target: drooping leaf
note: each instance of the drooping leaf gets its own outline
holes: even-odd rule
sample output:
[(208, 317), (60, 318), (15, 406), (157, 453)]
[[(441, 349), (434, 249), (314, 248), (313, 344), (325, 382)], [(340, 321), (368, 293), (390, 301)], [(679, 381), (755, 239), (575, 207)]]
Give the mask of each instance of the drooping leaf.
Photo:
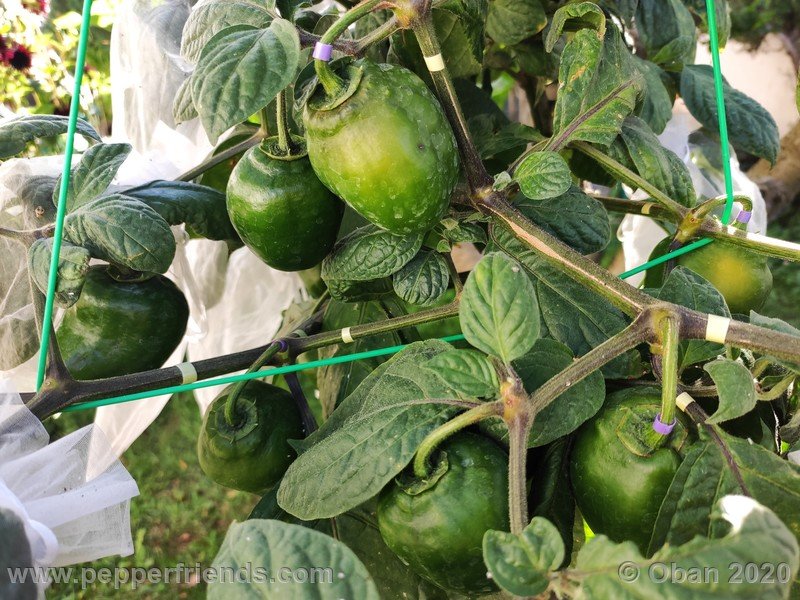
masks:
[(444, 380), (429, 370), (419, 368), (419, 364), (451, 349), (449, 345), (435, 339), (412, 344), (373, 371), (317, 431), (306, 439), (299, 447), (303, 452), (289, 468), (280, 486), (278, 497), (279, 505), (290, 513), (302, 519), (323, 518), (337, 515), (357, 506), (375, 495), (410, 462), (420, 443), (428, 433), (448, 420), (457, 409), (453, 406), (435, 401), (455, 398), (455, 391), (445, 385)]
[[(67, 192), (67, 211), (72, 211), (101, 195), (109, 186), (121, 165), (125, 161), (132, 149), (131, 145), (124, 143), (117, 144), (98, 144), (89, 148), (82, 156), (78, 165), (71, 170), (69, 185)], [(53, 204), (57, 206), (60, 191), (61, 181), (60, 176), (53, 190)]]
[(635, 114), (648, 124), (655, 134), (660, 135), (664, 130), (668, 122), (672, 117), (672, 110), (675, 99), (675, 92), (670, 90), (675, 86), (666, 87), (665, 83), (668, 79), (667, 73), (652, 62), (634, 57), (634, 61), (644, 79), (643, 92), (637, 104)]
[[(771, 115), (756, 101), (724, 82), (723, 87), (727, 116), (730, 124), (729, 133), (730, 142), (735, 148), (765, 159), (774, 165), (780, 148), (780, 138), (777, 126)], [(705, 127), (715, 132), (719, 133), (719, 124), (713, 73), (712, 67), (705, 65), (686, 65), (681, 74), (680, 93), (689, 111)]]
[(710, 375), (716, 387), (719, 400), (719, 407), (713, 415), (708, 419), (708, 423), (721, 423), (745, 415), (755, 408), (758, 401), (752, 373), (741, 363), (727, 359), (719, 359), (703, 365), (704, 370)]
[(487, 531), (483, 540), (483, 550), (484, 560), (494, 581), (503, 589), (516, 596), (525, 597), (536, 596), (546, 591), (550, 581), (549, 573), (556, 570), (563, 561), (565, 550), (560, 534), (553, 524), (543, 517), (535, 517), (519, 535), (493, 530)]
[(608, 214), (602, 203), (588, 195), (576, 186), (572, 186), (565, 194), (547, 200), (537, 201), (518, 199), (514, 204), (523, 214), (539, 226), (584, 255), (599, 252), (607, 246), (611, 237), (611, 227)]
[[(26, 115), (7, 120), (0, 124), (0, 159), (4, 159), (23, 152), (29, 143), (38, 138), (50, 137), (67, 133), (69, 117), (54, 115)], [(84, 120), (79, 118), (77, 122), (76, 133), (91, 141), (100, 141), (100, 135)]]
[[(729, 4), (727, 0), (714, 0), (716, 21), (718, 34), (718, 41), (720, 48), (724, 48), (727, 42), (730, 37), (732, 24), (729, 9)], [(699, 17), (701, 30), (708, 33), (708, 17), (706, 0), (685, 0), (684, 3), (691, 12)]]
[[(721, 294), (706, 280), (692, 271), (679, 266), (673, 269), (656, 295), (660, 299), (708, 314), (730, 317), (730, 313)], [(691, 365), (704, 362), (716, 357), (723, 351), (723, 345), (703, 340), (685, 340), (680, 343), (679, 356), (679, 368), (683, 369)]]
[(128, 189), (122, 192), (125, 196), (139, 200), (153, 209), (170, 225), (185, 224), (190, 233), (212, 240), (239, 240), (238, 236), (231, 223), (227, 211), (225, 195), (213, 188), (189, 182), (157, 180), (140, 186)]
[[(67, 308), (77, 302), (85, 281), (85, 276), (89, 266), (90, 255), (88, 250), (63, 241), (59, 253), (59, 262), (55, 296), (54, 300), (57, 306)], [(28, 250), (28, 265), (29, 271), (37, 287), (43, 294), (47, 293), (50, 268), (52, 258), (53, 238), (37, 239)]]
[(450, 279), (449, 268), (446, 260), (440, 253), (426, 250), (422, 250), (408, 263), (393, 275), (393, 287), (396, 294), (402, 299), (412, 304), (422, 306), (429, 306), (435, 303), (446, 292)]
[(197, 111), (194, 105), (191, 93), (192, 84), (191, 77), (187, 76), (178, 89), (175, 94), (172, 113), (174, 121), (176, 125), (186, 122), (198, 117)]
[(211, 38), (221, 31), (229, 27), (237, 25), (248, 25), (258, 28), (266, 27), (272, 20), (268, 4), (250, 0), (202, 0), (195, 5), (184, 26), (181, 41), (181, 54), (188, 62), (197, 62), (202, 52)]
[(108, 261), (138, 271), (164, 273), (169, 268), (175, 253), (175, 240), (169, 225), (156, 211), (140, 201), (120, 194), (113, 194), (90, 201), (66, 216), (64, 223), (64, 239), (89, 251), (93, 257)]
[(538, 338), (540, 329), (539, 308), (532, 284), (518, 263), (504, 254), (495, 253), (485, 256), (471, 272), (464, 287), (459, 313), (462, 329), (469, 343), (486, 353), (498, 357), (507, 364), (526, 353)]
[(562, 54), (559, 75), (560, 88), (554, 112), (553, 125), (554, 134), (548, 147), (553, 150), (559, 150), (572, 141), (585, 141), (605, 145), (610, 144), (618, 134), (623, 120), (634, 110), (638, 91), (643, 84), (641, 76), (616, 27), (609, 27), (603, 39), (598, 39), (597, 32), (587, 29), (579, 30), (565, 47)]
[(694, 19), (684, 3), (679, 0), (639, 0), (636, 15), (636, 23), (641, 43), (646, 52), (648, 60), (669, 70), (681, 71), (683, 65), (694, 62), (697, 40)]
[(488, 358), (482, 353), (472, 350), (460, 350), (456, 349), (442, 353), (424, 363), (423, 368), (429, 369), (444, 379), (447, 385), (453, 389), (459, 396), (467, 398), (492, 398), (497, 395), (499, 388), (499, 383), (496, 372)]
[(192, 99), (207, 134), (213, 143), (226, 130), (243, 121), (266, 105), (294, 79), (300, 58), (300, 45), (296, 28), (285, 19), (274, 19), (266, 29), (259, 29), (246, 25), (238, 25), (224, 29), (208, 41), (192, 76)]
[(556, 197), (566, 193), (572, 185), (572, 176), (568, 164), (558, 153), (550, 151), (542, 151), (528, 154), (519, 164), (515, 170), (513, 175), (523, 194), (528, 198), (534, 200), (543, 200)]
[(561, 7), (554, 13), (544, 44), (545, 51), (549, 53), (553, 50), (558, 40), (564, 31), (578, 31), (582, 29), (592, 29), (596, 31), (598, 39), (602, 40), (605, 36), (606, 30), (606, 17), (602, 10), (593, 2), (574, 2)]
[(213, 600), (225, 600), (237, 598), (285, 598), (291, 600), (307, 599), (310, 593), (321, 600), (339, 600), (343, 598), (362, 598), (366, 600), (379, 600), (379, 595), (373, 579), (362, 563), (346, 545), (324, 534), (305, 527), (272, 520), (251, 519), (232, 524), (212, 565), (220, 574), (225, 570), (235, 573), (247, 568), (267, 576), (257, 577), (238, 577), (232, 582), (220, 579), (209, 583), (207, 597)]
[(514, 45), (541, 31), (547, 25), (547, 17), (540, 0), (490, 0), (486, 27), (488, 35), (499, 44), (508, 45)]

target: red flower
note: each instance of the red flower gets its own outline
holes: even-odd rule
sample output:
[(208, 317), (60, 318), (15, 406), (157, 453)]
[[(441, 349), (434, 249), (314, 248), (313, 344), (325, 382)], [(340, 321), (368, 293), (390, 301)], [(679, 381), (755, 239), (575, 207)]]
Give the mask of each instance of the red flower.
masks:
[(48, 0), (22, 0), (22, 3), (25, 9), (35, 14), (43, 14), (47, 13), (48, 9)]
[(7, 64), (16, 69), (22, 71), (27, 70), (32, 65), (32, 55), (29, 49), (22, 45), (16, 45), (14, 49), (6, 51), (6, 56)]

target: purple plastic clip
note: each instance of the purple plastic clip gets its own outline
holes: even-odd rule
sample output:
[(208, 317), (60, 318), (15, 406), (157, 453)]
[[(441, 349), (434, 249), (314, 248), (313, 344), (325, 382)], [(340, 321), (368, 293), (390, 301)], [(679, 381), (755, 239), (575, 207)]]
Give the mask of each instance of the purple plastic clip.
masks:
[(743, 210), (738, 213), (736, 220), (740, 223), (745, 224), (749, 223), (752, 216), (752, 212)]
[(677, 423), (677, 418), (675, 418), (671, 424), (666, 424), (661, 421), (661, 415), (662, 414), (658, 413), (653, 423), (653, 429), (658, 433), (664, 435), (669, 435), (672, 431)]
[(287, 341), (283, 339), (276, 340), (279, 345), (279, 352), (285, 352), (288, 350), (289, 346)]
[(333, 46), (329, 44), (325, 44), (318, 41), (315, 45), (313, 53), (313, 58), (324, 61), (330, 61), (332, 54)]

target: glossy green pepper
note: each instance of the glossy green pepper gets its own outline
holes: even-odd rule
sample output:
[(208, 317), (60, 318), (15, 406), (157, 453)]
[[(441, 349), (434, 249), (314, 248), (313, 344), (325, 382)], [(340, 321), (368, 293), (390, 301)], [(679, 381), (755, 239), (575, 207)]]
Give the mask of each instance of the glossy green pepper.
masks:
[(647, 427), (659, 412), (661, 400), (660, 390), (656, 388), (636, 387), (621, 390), (607, 396), (604, 406), (598, 414), (578, 430), (572, 451), (570, 465), (570, 477), (576, 502), (585, 520), (595, 533), (606, 535), (615, 542), (634, 541), (642, 552), (646, 553), (661, 504), (682, 460), (677, 449), (686, 437), (686, 431), (680, 421), (670, 436), (670, 443), (646, 455), (635, 453), (624, 442), (620, 434), (630, 433), (634, 414), (642, 417)]
[(119, 281), (111, 276), (107, 266), (96, 265), (89, 268), (80, 298), (73, 306), (66, 310), (56, 334), (63, 359), (72, 376), (80, 380), (98, 379), (134, 373), (161, 367), (181, 341), (186, 329), (189, 313), (188, 305), (183, 294), (172, 281), (159, 274), (142, 281)]
[(331, 250), (336, 240), (345, 205), (318, 180), (306, 155), (283, 157), (269, 152), (271, 139), (263, 144), (248, 150), (233, 170), (227, 188), (227, 204), (229, 216), (237, 232), (246, 245), (269, 266), (284, 271), (296, 271), (312, 267), (320, 262)]
[(256, 493), (263, 493), (278, 483), (296, 455), (287, 440), (304, 438), (304, 432), (301, 415), (291, 394), (279, 387), (253, 379), (245, 385), (236, 400), (233, 423), (229, 423), (225, 415), (225, 405), (234, 386), (229, 386), (212, 402), (203, 420), (197, 446), (198, 457), (201, 468), (208, 477), (225, 487)]
[(405, 482), (398, 478), (381, 492), (377, 512), (379, 530), (386, 544), (416, 573), (444, 589), (469, 595), (490, 592), (496, 589), (487, 577), (482, 555), (482, 539), (488, 529), (507, 531), (509, 526), (508, 513), (508, 457), (506, 452), (489, 438), (469, 433), (457, 433), (440, 445), (441, 452), (437, 465), (428, 479)]
[[(731, 313), (749, 315), (751, 310), (759, 310), (765, 303), (772, 289), (773, 278), (765, 257), (741, 247), (721, 240), (716, 240), (711, 243), (676, 258), (676, 264), (691, 270), (709, 281), (724, 297)], [(663, 266), (654, 270), (646, 279), (646, 285), (654, 287), (659, 285), (663, 275)], [(664, 255), (670, 240), (659, 242), (651, 255), (651, 259)]]
[(455, 138), (439, 104), (420, 78), (410, 71), (401, 67), (362, 60), (349, 66), (346, 71), (350, 85), (350, 96), (332, 101), (321, 87), (310, 98), (303, 113), (310, 161), (319, 178), (324, 184), (372, 223), (397, 234), (410, 234), (430, 230), (444, 215), (460, 172)]

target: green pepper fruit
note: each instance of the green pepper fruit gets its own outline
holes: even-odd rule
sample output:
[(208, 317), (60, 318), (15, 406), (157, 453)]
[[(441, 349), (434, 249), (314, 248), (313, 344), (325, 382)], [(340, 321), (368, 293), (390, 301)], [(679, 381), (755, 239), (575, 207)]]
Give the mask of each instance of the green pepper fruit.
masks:
[(142, 281), (119, 281), (111, 276), (107, 266), (96, 265), (89, 268), (80, 298), (73, 306), (66, 310), (56, 334), (62, 356), (70, 373), (78, 380), (98, 379), (134, 373), (161, 367), (179, 344), (185, 332), (189, 314), (188, 304), (183, 294), (172, 281), (159, 274)]
[(508, 511), (508, 457), (505, 451), (488, 438), (470, 433), (458, 433), (442, 443), (439, 458), (431, 476), (424, 480), (403, 481), (402, 477), (389, 484), (380, 494), (377, 512), (379, 530), (386, 544), (416, 573), (444, 589), (469, 595), (490, 592), (496, 589), (487, 577), (482, 555), (482, 542), (485, 532), (490, 529), (507, 531), (509, 526)]
[[(739, 246), (720, 240), (716, 240), (711, 243), (680, 256), (676, 260), (676, 264), (690, 269), (710, 282), (724, 297), (731, 313), (749, 315), (751, 310), (759, 310), (765, 303), (772, 289), (773, 278), (765, 257)], [(648, 275), (645, 285), (657, 287), (663, 277), (663, 267), (657, 267)], [(663, 255), (669, 244), (668, 240), (658, 244), (651, 255), (651, 259)]]
[(595, 533), (606, 535), (615, 542), (634, 541), (642, 552), (646, 553), (661, 504), (682, 460), (679, 451), (688, 434), (682, 422), (678, 422), (669, 439), (669, 444), (647, 452), (642, 451), (630, 440), (635, 440), (637, 431), (651, 426), (660, 409), (661, 393), (657, 388), (636, 387), (621, 390), (607, 396), (604, 406), (597, 415), (578, 430), (571, 455), (570, 477), (576, 502), (585, 520)]
[(430, 230), (444, 215), (459, 175), (458, 156), (454, 135), (438, 102), (419, 77), (403, 67), (360, 60), (346, 69), (349, 80), (348, 94), (331, 100), (320, 86), (309, 100), (303, 113), (310, 161), (320, 180), (370, 222), (396, 234), (411, 234)]
[(235, 403), (233, 425), (225, 417), (225, 407), (234, 385), (227, 387), (211, 404), (203, 420), (197, 446), (199, 463), (204, 473), (214, 481), (229, 488), (256, 493), (263, 493), (278, 483), (297, 454), (286, 440), (304, 438), (304, 432), (301, 415), (291, 394), (281, 388), (254, 379), (245, 385)]
[(318, 180), (305, 154), (280, 156), (270, 150), (274, 140), (268, 141), (247, 151), (232, 172), (227, 189), (227, 204), (229, 216), (238, 234), (248, 247), (268, 265), (281, 271), (296, 271), (310, 268), (319, 263), (331, 250), (335, 242), (345, 206)]

